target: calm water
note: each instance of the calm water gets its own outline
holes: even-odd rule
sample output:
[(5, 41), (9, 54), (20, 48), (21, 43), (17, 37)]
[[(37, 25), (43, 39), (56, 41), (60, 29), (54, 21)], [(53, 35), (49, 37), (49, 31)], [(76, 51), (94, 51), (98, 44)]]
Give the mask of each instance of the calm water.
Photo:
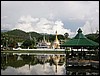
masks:
[(1, 54), (1, 75), (97, 75), (99, 74), (99, 70), (90, 69), (74, 68), (67, 68), (66, 70), (66, 61), (65, 57), (67, 56), (64, 55), (33, 55), (35, 54), (31, 55), (20, 55), (14, 54), (16, 55), (11, 54), (13, 55), (5, 54)]

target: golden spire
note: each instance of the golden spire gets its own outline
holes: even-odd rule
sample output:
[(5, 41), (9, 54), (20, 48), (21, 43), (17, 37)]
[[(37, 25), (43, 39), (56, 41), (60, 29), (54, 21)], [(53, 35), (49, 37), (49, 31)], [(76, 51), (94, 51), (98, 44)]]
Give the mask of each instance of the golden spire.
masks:
[(53, 45), (53, 48), (60, 48), (60, 47), (59, 44), (60, 46), (59, 41), (57, 37), (57, 30), (56, 32), (56, 38)]
[(56, 33), (56, 42), (58, 42), (57, 34), (57, 30)]

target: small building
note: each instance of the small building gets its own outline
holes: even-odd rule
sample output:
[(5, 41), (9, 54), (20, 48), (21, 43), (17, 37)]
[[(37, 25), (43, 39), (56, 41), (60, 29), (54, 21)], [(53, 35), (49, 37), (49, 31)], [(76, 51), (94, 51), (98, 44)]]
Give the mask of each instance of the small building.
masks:
[(51, 43), (48, 41), (46, 41), (45, 36), (44, 34), (43, 40), (39, 42), (38, 43), (36, 46), (38, 48), (48, 48), (49, 50)]

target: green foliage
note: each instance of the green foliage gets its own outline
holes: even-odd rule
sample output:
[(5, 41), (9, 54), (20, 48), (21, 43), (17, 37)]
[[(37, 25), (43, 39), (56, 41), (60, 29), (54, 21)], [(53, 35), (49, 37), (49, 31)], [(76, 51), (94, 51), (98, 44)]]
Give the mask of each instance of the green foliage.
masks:
[(17, 29), (14, 29), (16, 30), (12, 30), (5, 33), (7, 34), (17, 36), (21, 37), (25, 37), (29, 35), (25, 32), (21, 30)]
[(58, 35), (58, 39), (60, 40), (60, 39), (64, 40), (64, 36), (62, 35)]
[(36, 41), (40, 41), (38, 40), (41, 39), (41, 41), (43, 36), (40, 34), (36, 32), (29, 32), (28, 35), (30, 33), (33, 39), (35, 36)]
[(31, 48), (34, 47), (35, 43), (34, 40), (33, 40), (28, 39), (24, 41), (22, 45), (24, 49), (25, 48), (29, 48), (27, 47)]
[(99, 34), (93, 33), (95, 34), (90, 34), (86, 35), (87, 38), (94, 41), (99, 43)]
[(69, 35), (70, 34), (66, 33), (64, 35), (65, 39), (67, 39)]
[[(9, 39), (11, 38), (15, 41), (18, 42), (22, 42), (26, 40), (27, 39), (29, 39), (29, 33), (30, 33), (32, 38), (34, 39), (35, 38), (37, 42), (44, 39), (43, 38), (44, 35), (36, 32), (27, 32), (27, 33), (21, 30), (17, 29), (13, 30), (6, 32), (2, 32), (1, 35), (2, 38), (6, 37), (4, 38)], [(55, 40), (55, 35), (50, 34), (46, 34), (45, 36), (46, 40), (53, 41)], [(58, 35), (58, 39), (64, 39), (64, 36), (62, 35)], [(3, 36), (4, 36), (5, 37), (3, 37)]]
[[(21, 30), (17, 29), (14, 29), (16, 30), (12, 30), (7, 32), (1, 32), (1, 44), (6, 47), (6, 45), (10, 47), (18, 47), (17, 43), (19, 42), (23, 42), (22, 46), (20, 47), (25, 48), (29, 48), (27, 47), (32, 48), (34, 48), (34, 46), (38, 41), (43, 40), (43, 38), (44, 34), (42, 34), (35, 32), (25, 32)], [(86, 35), (87, 38), (99, 43), (99, 34), (95, 34), (97, 33), (93, 34), (90, 34)], [(56, 35), (49, 34), (45, 34), (45, 38), (48, 42), (48, 40), (52, 43), (55, 39)], [(66, 37), (68, 39), (69, 34), (67, 33), (63, 34), (65, 35), (58, 35), (58, 38), (61, 42), (61, 40), (65, 40)], [(29, 37), (29, 33), (30, 33), (33, 40), (30, 41)]]

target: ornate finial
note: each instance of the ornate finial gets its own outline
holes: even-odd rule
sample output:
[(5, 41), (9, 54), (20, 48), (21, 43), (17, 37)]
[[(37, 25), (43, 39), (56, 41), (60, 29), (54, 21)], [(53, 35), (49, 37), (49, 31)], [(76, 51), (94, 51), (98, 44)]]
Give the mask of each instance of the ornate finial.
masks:
[(79, 27), (78, 32), (79, 33), (83, 32), (82, 31)]
[(77, 32), (79, 33), (74, 37), (75, 39), (86, 38), (82, 33), (82, 30), (79, 28)]
[(56, 36), (57, 34), (57, 29), (56, 31)]

